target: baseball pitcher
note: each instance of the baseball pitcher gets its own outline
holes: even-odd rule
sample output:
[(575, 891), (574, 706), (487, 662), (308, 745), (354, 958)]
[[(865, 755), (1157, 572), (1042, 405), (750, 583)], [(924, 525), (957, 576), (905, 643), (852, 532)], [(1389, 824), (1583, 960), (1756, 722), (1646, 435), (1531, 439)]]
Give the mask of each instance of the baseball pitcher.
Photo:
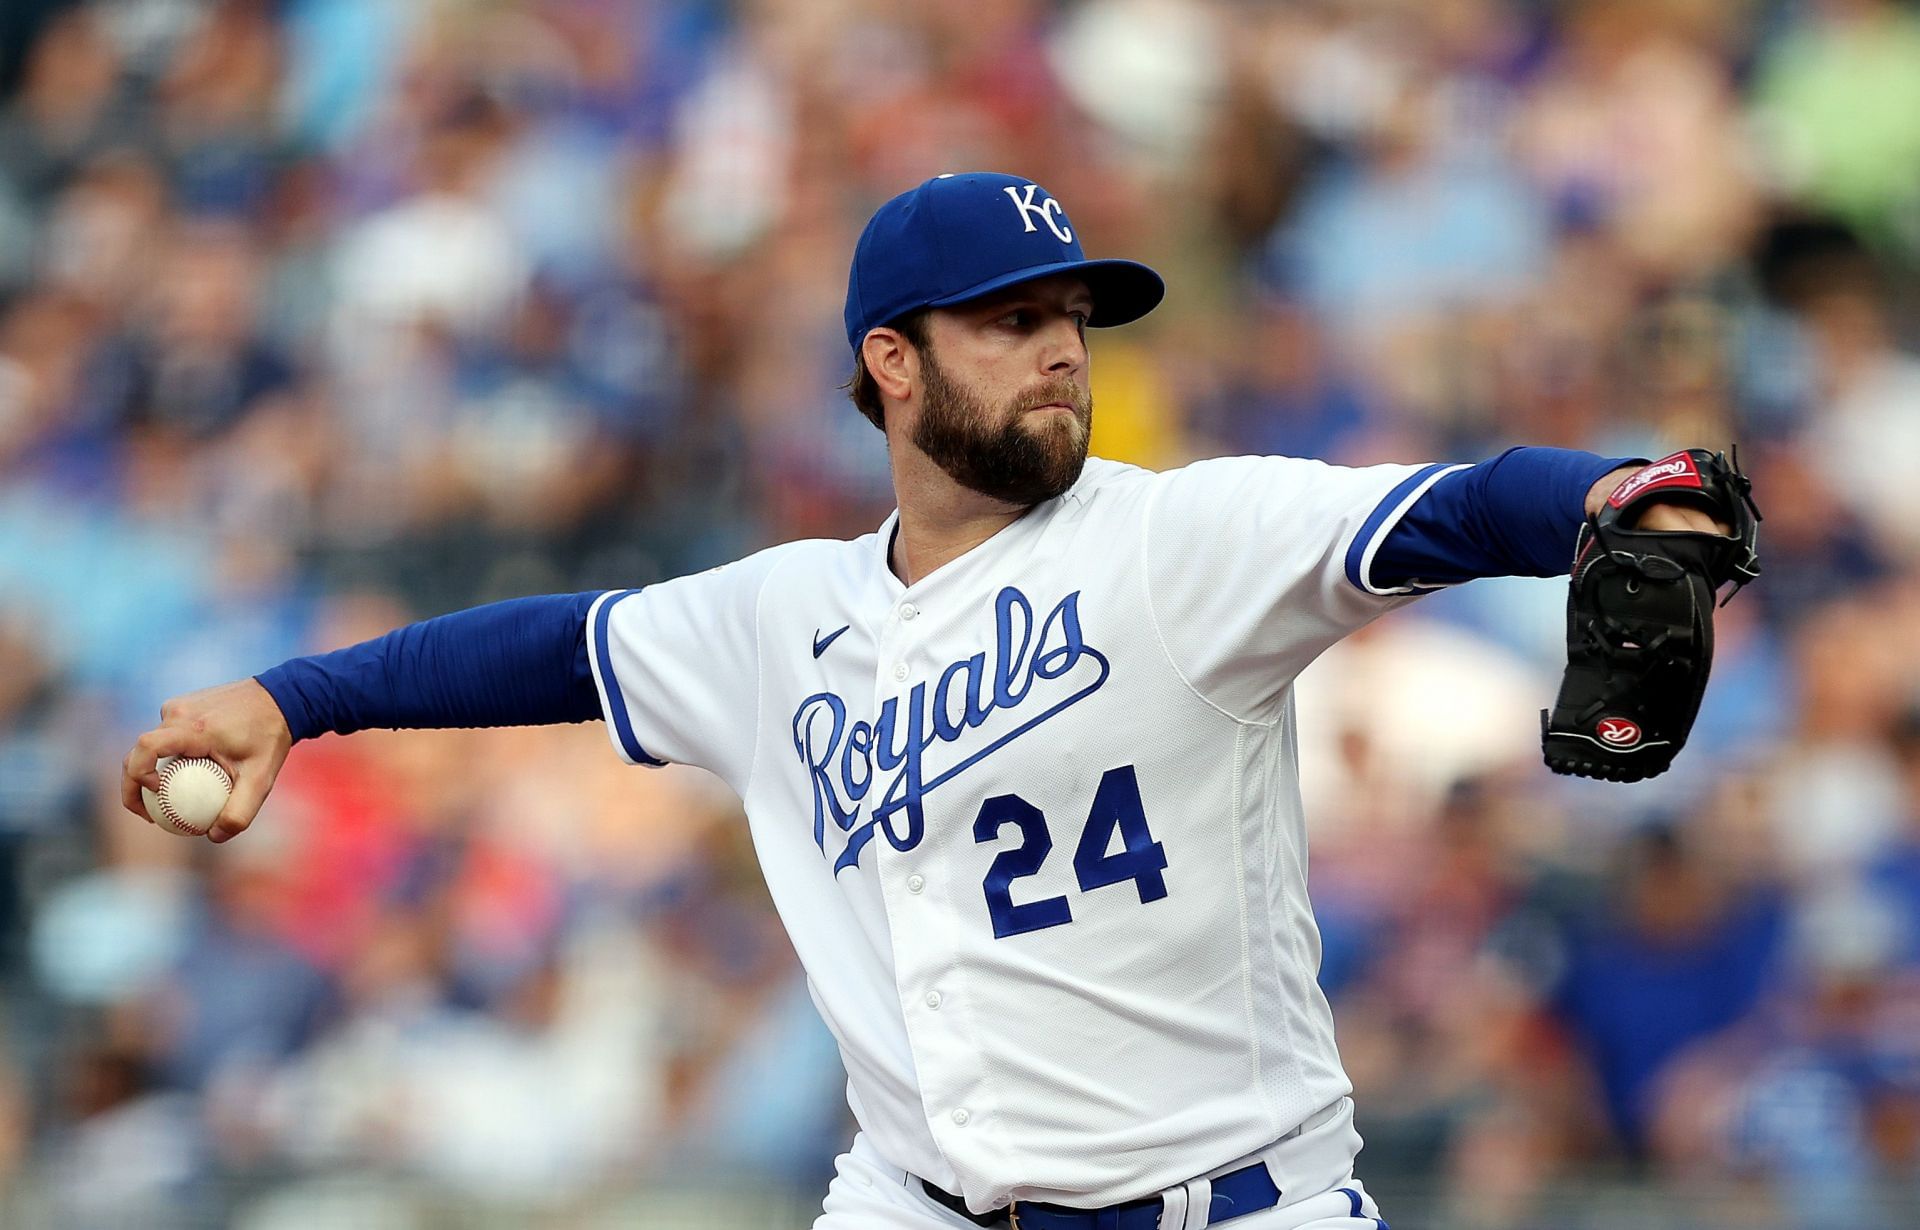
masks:
[(843, 1056), (857, 1132), (830, 1185), (820, 1230), (1015, 1226), (1022, 1230), (1337, 1230), (1387, 1225), (1353, 1168), (1361, 1145), (1326, 1001), (1316, 984), (1320, 942), (1308, 899), (1291, 685), (1318, 653), (1360, 626), (1432, 589), (1484, 576), (1573, 574), (1567, 680), (1543, 722), (1545, 759), (1554, 770), (1627, 781), (1663, 770), (1683, 743), (1707, 675), (1716, 592), (1758, 574), (1746, 480), (1720, 456), (1693, 449), (1656, 462), (1523, 447), (1476, 465), (1337, 466), (1286, 457), (1227, 457), (1160, 474), (1087, 456), (1091, 411), (1086, 329), (1133, 322), (1161, 301), (1162, 278), (1141, 263), (1087, 259), (1066, 209), (1042, 187), (1011, 175), (968, 174), (935, 177), (880, 207), (855, 248), (844, 311), (856, 406), (886, 434), (898, 510), (866, 537), (789, 543), (707, 572), (640, 589), (519, 599), (425, 621), (376, 640), (171, 701), (125, 760), (123, 790), (134, 813), (162, 755), (213, 756), (235, 780), (212, 840), (244, 832), (294, 744), (326, 732), (604, 720), (616, 753), (634, 765), (697, 764), (724, 778), (742, 797), (764, 875)]

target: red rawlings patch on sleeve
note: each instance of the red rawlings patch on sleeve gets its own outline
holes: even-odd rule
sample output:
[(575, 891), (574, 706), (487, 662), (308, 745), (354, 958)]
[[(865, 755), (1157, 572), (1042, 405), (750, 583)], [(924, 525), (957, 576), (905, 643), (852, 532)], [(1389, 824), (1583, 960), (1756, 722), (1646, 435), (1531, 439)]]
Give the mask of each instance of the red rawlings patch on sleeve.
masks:
[(1614, 509), (1620, 509), (1649, 491), (1668, 488), (1682, 488), (1701, 489), (1704, 485), (1690, 453), (1681, 451), (1649, 464), (1627, 477), (1614, 491), (1607, 501)]

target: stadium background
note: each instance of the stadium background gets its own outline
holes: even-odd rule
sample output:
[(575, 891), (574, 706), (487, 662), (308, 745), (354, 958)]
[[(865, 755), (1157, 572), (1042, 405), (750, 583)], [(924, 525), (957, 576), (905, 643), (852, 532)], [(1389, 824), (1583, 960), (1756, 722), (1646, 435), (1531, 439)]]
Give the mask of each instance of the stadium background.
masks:
[(793, 536), (864, 533), (890, 506), (880, 437), (844, 402), (840, 298), (856, 228), (878, 201), (938, 170), (1016, 169), (1060, 194), (1093, 252), (1141, 256), (1172, 275), (1158, 315), (1095, 341), (1096, 450), (1157, 467), (1231, 450), (1351, 460), (1475, 459), (1518, 441), (1639, 454), (1736, 439), (1763, 495), (1766, 581), (1722, 611), (1720, 659), (1694, 743), (1669, 777), (1626, 789), (1552, 779), (1538, 765), (1534, 714), (1555, 686), (1563, 583), (1485, 582), (1432, 599), (1340, 647), (1304, 683), (1314, 888), (1343, 1050), (1357, 1084), (1364, 1174), (1399, 1229), (1920, 1225), (1920, 257), (1920, 15), (1881, 0), (1354, 0), (1347, 2), (880, 0), (10, 1), (0, 7), (0, 1225), (25, 1227), (806, 1226), (848, 1131), (838, 1064), (759, 885), (734, 802), (697, 773), (623, 769), (596, 727), (353, 737), (299, 748), (255, 832), (220, 851), (150, 831), (116, 805), (117, 761), (166, 695), (509, 594), (640, 585)]

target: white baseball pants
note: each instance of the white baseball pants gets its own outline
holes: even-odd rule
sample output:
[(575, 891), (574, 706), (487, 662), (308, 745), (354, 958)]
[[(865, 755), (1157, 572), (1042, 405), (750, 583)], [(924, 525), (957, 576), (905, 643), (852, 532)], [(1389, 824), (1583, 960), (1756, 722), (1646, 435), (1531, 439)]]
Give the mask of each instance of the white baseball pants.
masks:
[[(836, 1161), (836, 1172), (814, 1230), (979, 1230), (975, 1225), (930, 1199), (921, 1189), (918, 1179), (885, 1162), (861, 1133)], [(1281, 1205), (1221, 1223), (1230, 1230), (1386, 1230), (1377, 1205), (1349, 1170), (1344, 1180), (1320, 1187), (1316, 1194), (1295, 1199), (1283, 1180)], [(1351, 1128), (1351, 1101), (1345, 1101), (1335, 1115), (1298, 1138), (1271, 1147), (1260, 1154), (1281, 1180), (1293, 1177), (1295, 1158), (1288, 1154), (1344, 1149), (1347, 1166), (1360, 1141)], [(1176, 1199), (1163, 1216), (1162, 1230), (1193, 1230), (1206, 1224), (1198, 1211), (1169, 1225)]]

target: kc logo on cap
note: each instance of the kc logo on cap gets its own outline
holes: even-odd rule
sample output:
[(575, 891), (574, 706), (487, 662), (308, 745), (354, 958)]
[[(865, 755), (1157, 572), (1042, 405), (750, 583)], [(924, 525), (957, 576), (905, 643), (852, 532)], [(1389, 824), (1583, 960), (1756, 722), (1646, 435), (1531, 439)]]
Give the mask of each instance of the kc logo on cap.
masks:
[(1034, 216), (1039, 217), (1062, 243), (1071, 243), (1073, 239), (1071, 228), (1065, 224), (1065, 215), (1055, 198), (1048, 195), (1039, 206), (1035, 207), (1034, 198), (1043, 190), (1036, 184), (1028, 183), (1023, 190), (1009, 185), (1003, 190), (1013, 202), (1025, 223), (1025, 231), (1035, 232)]
[(952, 306), (1031, 280), (1069, 272), (1086, 283), (1093, 297), (1092, 327), (1126, 324), (1154, 309), (1165, 294), (1162, 278), (1147, 265), (1120, 259), (1088, 260), (1063, 205), (1037, 183), (1015, 176), (991, 173), (941, 174), (886, 202), (871, 218), (857, 244), (851, 268), (844, 320), (850, 346), (857, 351), (868, 331), (921, 308)]

